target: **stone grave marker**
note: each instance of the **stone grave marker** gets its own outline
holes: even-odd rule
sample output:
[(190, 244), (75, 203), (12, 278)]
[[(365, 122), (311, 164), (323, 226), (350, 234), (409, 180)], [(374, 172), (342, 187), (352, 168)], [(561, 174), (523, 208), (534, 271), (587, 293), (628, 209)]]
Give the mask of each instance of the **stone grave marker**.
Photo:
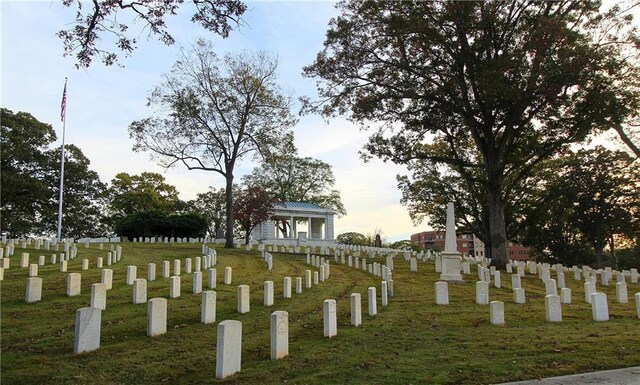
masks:
[(174, 276), (180, 276), (181, 274), (181, 262), (179, 259), (175, 259), (173, 264)]
[(238, 313), (243, 314), (250, 312), (250, 290), (248, 285), (239, 285), (237, 288), (237, 309)]
[(274, 311), (271, 315), (270, 321), (271, 359), (274, 360), (283, 358), (289, 355), (289, 331), (288, 312), (284, 311)]
[(591, 295), (592, 315), (594, 321), (609, 321), (609, 314), (608, 310), (607, 297), (605, 293), (599, 293), (597, 292), (592, 294)]
[(298, 294), (302, 293), (302, 289), (303, 287), (302, 282), (302, 278), (300, 277), (296, 277), (296, 294)]
[(152, 282), (156, 280), (156, 264), (154, 263), (148, 263), (147, 266), (147, 281)]
[(217, 335), (216, 358), (216, 379), (222, 379), (231, 376), (241, 370), (241, 356), (242, 334), (242, 322), (233, 320), (226, 320), (218, 323)]
[(525, 290), (522, 288), (513, 288), (514, 300), (515, 303), (518, 304), (523, 304), (526, 302), (525, 295)]
[(137, 279), (137, 267), (132, 265), (128, 266), (127, 265), (126, 276), (126, 285), (133, 285), (135, 280)]
[(283, 288), (283, 298), (290, 299), (292, 295), (292, 282), (291, 277), (284, 277)]
[(351, 325), (356, 326), (356, 327), (362, 324), (361, 307), (361, 297), (360, 293), (352, 293), (350, 297), (350, 305), (351, 321)]
[(66, 291), (67, 296), (71, 297), (72, 296), (79, 296), (81, 293), (81, 274), (77, 273), (69, 273), (67, 277), (67, 293)]
[(273, 281), (265, 281), (264, 284), (264, 290), (263, 288), (264, 294), (264, 306), (267, 307), (273, 306), (274, 302), (274, 285)]
[(230, 267), (225, 267), (224, 274), (224, 284), (229, 285), (232, 283), (232, 268)]
[(202, 291), (202, 285), (203, 287), (202, 280), (202, 272), (200, 271), (195, 271), (193, 272), (192, 281), (192, 288), (193, 294), (200, 294)]
[(489, 289), (488, 282), (483, 281), (480, 281), (476, 282), (476, 304), (483, 305), (489, 305)]
[(97, 350), (100, 346), (101, 322), (101, 316), (102, 310), (94, 307), (85, 307), (77, 310), (76, 312), (74, 330), (74, 353), (77, 354)]
[(170, 276), (170, 261), (165, 260), (165, 261), (162, 262), (162, 277), (165, 278), (169, 278)]
[(105, 285), (106, 290), (110, 290), (112, 289), (113, 271), (112, 269), (103, 269), (101, 272), (101, 283)]
[(168, 302), (166, 298), (151, 298), (147, 304), (147, 315), (148, 319), (147, 326), (147, 336), (151, 337), (165, 334), (167, 330), (167, 324)]
[(101, 283), (92, 284), (91, 291), (90, 307), (94, 307), (102, 310), (106, 310), (106, 301), (107, 289), (105, 284)]
[(205, 291), (202, 293), (201, 312), (201, 323), (206, 324), (215, 323), (216, 317), (216, 299), (217, 295), (215, 291)]
[(42, 285), (43, 279), (39, 277), (28, 277), (27, 280), (25, 299), (25, 303), (32, 303), (41, 301), (42, 297)]
[(545, 296), (545, 300), (546, 322), (562, 322), (562, 316), (560, 296), (556, 295), (550, 294)]
[(169, 297), (172, 298), (179, 298), (181, 294), (181, 281), (180, 276), (171, 276), (170, 279), (169, 286), (170, 292)]
[(449, 303), (448, 288), (448, 283), (444, 281), (439, 281), (434, 284), (435, 292), (435, 296), (436, 304), (441, 305), (448, 305)]
[(324, 337), (331, 338), (337, 335), (337, 308), (335, 299), (328, 299), (323, 302), (324, 335)]
[(217, 273), (216, 268), (209, 268), (208, 271), (208, 286), (211, 290), (212, 289), (216, 288), (217, 284)]
[(369, 316), (374, 317), (377, 313), (377, 301), (376, 288), (374, 287), (369, 287), (368, 290), (368, 312)]
[(625, 282), (617, 282), (616, 285), (616, 302), (621, 303), (627, 303), (628, 299), (627, 286)]
[(572, 292), (570, 288), (566, 288), (566, 287), (560, 289), (560, 295), (561, 303), (564, 304), (571, 304), (572, 300)]
[(504, 303), (500, 301), (490, 301), (490, 320), (491, 324), (496, 325), (505, 325), (504, 308)]
[(584, 285), (585, 297), (585, 301), (590, 304), (591, 304), (591, 299), (592, 301), (591, 295), (596, 292), (596, 284), (593, 282), (586, 282)]

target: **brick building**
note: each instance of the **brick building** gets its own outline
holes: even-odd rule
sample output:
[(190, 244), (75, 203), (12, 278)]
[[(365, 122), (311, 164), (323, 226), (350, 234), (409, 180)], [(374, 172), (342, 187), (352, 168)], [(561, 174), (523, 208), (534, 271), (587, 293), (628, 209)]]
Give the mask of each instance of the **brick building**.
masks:
[[(464, 255), (479, 257), (485, 257), (485, 244), (471, 233), (458, 233), (456, 239), (458, 252)], [(427, 250), (444, 250), (445, 240), (445, 231), (426, 231), (411, 235), (411, 243), (419, 246)], [(531, 259), (531, 249), (512, 242), (508, 242), (507, 247), (507, 255), (509, 259), (516, 260), (527, 260)]]

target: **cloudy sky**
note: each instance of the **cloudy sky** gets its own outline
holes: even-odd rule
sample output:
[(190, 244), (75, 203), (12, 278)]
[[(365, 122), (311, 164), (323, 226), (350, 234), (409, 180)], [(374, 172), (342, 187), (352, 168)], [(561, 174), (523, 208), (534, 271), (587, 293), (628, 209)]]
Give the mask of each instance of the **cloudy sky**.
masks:
[[(74, 69), (74, 58), (62, 57), (62, 43), (54, 34), (61, 29), (69, 28), (76, 10), (63, 7), (60, 1), (0, 1), (1, 23), (1, 106), (14, 111), (27, 111), (41, 121), (51, 124), (61, 137), (60, 104), (64, 80), (68, 76), (66, 142), (76, 144), (91, 161), (91, 168), (98, 172), (103, 182), (108, 182), (119, 172), (138, 174), (144, 171), (159, 172), (179, 190), (181, 199), (190, 200), (210, 186), (224, 187), (223, 177), (211, 172), (191, 171), (178, 167), (166, 171), (150, 161), (148, 154), (133, 154), (127, 128), (132, 121), (148, 116), (150, 111), (145, 105), (149, 90), (161, 81), (161, 76), (169, 71), (176, 58), (180, 46), (190, 46), (199, 36), (212, 40), (220, 53), (229, 52), (265, 50), (277, 53), (280, 59), (280, 84), (292, 90), (294, 95), (316, 97), (315, 80), (301, 77), (302, 67), (311, 63), (322, 45), (329, 20), (337, 14), (331, 1), (297, 1), (281, 2), (269, 1), (247, 2), (249, 9), (243, 18), (247, 25), (233, 32), (228, 39), (222, 39), (189, 22), (190, 14), (185, 10), (169, 20), (169, 30), (178, 43), (168, 47), (154, 40), (147, 40), (142, 32), (137, 49), (131, 57), (122, 59), (123, 68), (115, 66), (107, 67), (97, 62), (89, 69)], [(336, 221), (336, 234), (352, 231), (368, 234), (380, 229), (389, 241), (408, 239), (411, 234), (428, 228), (428, 222), (415, 227), (400, 202), (395, 176), (405, 172), (404, 168), (376, 160), (366, 163), (359, 159), (358, 153), (369, 134), (340, 118), (326, 122), (318, 116), (304, 116), (294, 130), (300, 155), (320, 159), (332, 165), (339, 190), (348, 214)], [(236, 171), (237, 178), (250, 172), (254, 165), (244, 162)], [(141, 29), (134, 26), (132, 30), (138, 33)]]

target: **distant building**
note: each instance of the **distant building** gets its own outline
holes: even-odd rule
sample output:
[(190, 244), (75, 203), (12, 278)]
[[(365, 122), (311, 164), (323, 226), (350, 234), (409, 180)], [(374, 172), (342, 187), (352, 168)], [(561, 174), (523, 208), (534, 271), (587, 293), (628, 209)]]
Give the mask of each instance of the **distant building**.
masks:
[[(478, 257), (485, 257), (485, 244), (472, 233), (457, 233), (456, 239), (458, 252), (464, 255)], [(411, 243), (419, 246), (427, 250), (444, 250), (445, 240), (445, 231), (426, 231), (411, 235)], [(509, 259), (516, 260), (527, 260), (531, 259), (531, 249), (512, 242), (508, 242), (507, 247), (507, 255)]]
[(281, 245), (298, 245), (302, 244), (309, 245), (313, 244), (324, 245), (334, 244), (334, 219), (335, 211), (321, 207), (312, 203), (300, 202), (283, 202), (275, 205), (274, 210), (274, 214), (271, 219), (259, 224), (252, 233), (252, 240), (259, 243), (269, 243)]

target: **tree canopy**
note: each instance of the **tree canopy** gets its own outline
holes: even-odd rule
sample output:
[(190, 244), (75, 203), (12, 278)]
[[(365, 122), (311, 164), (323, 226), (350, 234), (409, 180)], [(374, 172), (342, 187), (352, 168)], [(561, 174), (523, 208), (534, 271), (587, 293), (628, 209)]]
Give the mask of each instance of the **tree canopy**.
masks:
[[(1, 111), (0, 156), (0, 214), (2, 218), (0, 231), (15, 236), (42, 235), (44, 236), (54, 234), (57, 226), (57, 213), (60, 173), (60, 148), (49, 148), (57, 138), (51, 125), (39, 121), (27, 112), (14, 113), (3, 107)], [(72, 237), (104, 235), (106, 229), (103, 225), (104, 203), (106, 186), (100, 181), (97, 173), (89, 169), (89, 161), (78, 147), (68, 144), (65, 147), (65, 173), (62, 233), (62, 237)]]
[(189, 201), (188, 204), (191, 209), (204, 217), (208, 224), (208, 233), (213, 238), (218, 238), (219, 232), (224, 230), (225, 226), (226, 201), (224, 188), (216, 189), (210, 186), (208, 192), (197, 194), (196, 199)]
[(277, 153), (271, 155), (250, 173), (242, 178), (244, 184), (248, 186), (259, 186), (266, 190), (272, 197), (281, 202), (289, 201), (314, 203), (322, 207), (332, 209), (340, 215), (345, 215), (346, 211), (340, 199), (340, 191), (333, 189), (335, 179), (331, 165), (318, 159), (307, 157), (299, 157), (294, 144), (290, 143)]
[(149, 105), (155, 108), (153, 116), (132, 123), (129, 127), (130, 136), (135, 140), (134, 151), (150, 151), (153, 157), (166, 168), (179, 163), (190, 170), (212, 171), (224, 176), (226, 183), (226, 247), (233, 247), (233, 185), (235, 165), (250, 155), (267, 157), (289, 133), (296, 120), (290, 111), (292, 99), (283, 92), (277, 82), (278, 59), (264, 52), (228, 54), (222, 59), (217, 55), (211, 43), (200, 39), (190, 50), (184, 51), (162, 83), (153, 90), (149, 99)]
[(139, 175), (133, 175), (123, 172), (118, 174), (112, 180), (109, 190), (111, 215), (115, 218), (121, 218), (127, 215), (145, 212), (158, 212), (166, 214), (173, 214), (177, 209), (179, 200), (177, 188), (165, 182), (165, 178), (160, 174), (151, 172), (144, 172)]
[[(96, 56), (107, 66), (118, 62), (118, 49), (128, 56), (135, 50), (140, 33), (146, 30), (148, 37), (155, 36), (166, 45), (171, 45), (176, 41), (167, 29), (167, 17), (177, 14), (179, 8), (185, 8), (184, 0), (161, 0), (127, 1), (93, 0), (91, 8), (83, 7), (85, 2), (78, 0), (63, 0), (62, 4), (66, 7), (78, 6), (72, 28), (60, 30), (57, 35), (63, 42), (65, 56), (76, 55), (76, 67), (89, 67)], [(186, 3), (192, 3), (194, 12), (190, 21), (199, 24), (207, 30), (226, 38), (231, 30), (242, 22), (240, 17), (247, 9), (245, 4), (237, 0), (191, 0)], [(139, 33), (130, 33), (130, 27), (137, 22), (141, 22), (143, 26)], [(106, 41), (113, 44), (113, 50), (108, 50)]]
[[(305, 75), (319, 78), (320, 101), (312, 106), (326, 115), (348, 113), (354, 121), (381, 124), (365, 147), (364, 158), (374, 156), (404, 165), (417, 160), (449, 166), (470, 182), (479, 173), (483, 178), (489, 236), (487, 241), (493, 265), (503, 266), (507, 262), (505, 210), (512, 189), (528, 176), (536, 165), (570, 144), (582, 141), (592, 133), (617, 126), (636, 113), (638, 102), (637, 34), (619, 8), (601, 14), (598, 1), (525, 2), (515, 0), (476, 2), (369, 2), (343, 1), (338, 4), (341, 15), (331, 21), (324, 46), (313, 64), (305, 68)], [(461, 156), (457, 149), (470, 140), (478, 154), (477, 158)], [(446, 157), (430, 144), (434, 136), (451, 148)], [(469, 168), (477, 169), (477, 173), (469, 173)]]
[(236, 196), (234, 200), (234, 217), (244, 235), (245, 244), (249, 244), (251, 233), (257, 225), (271, 218), (274, 213), (274, 206), (276, 201), (267, 191), (260, 187), (254, 186), (236, 192)]

